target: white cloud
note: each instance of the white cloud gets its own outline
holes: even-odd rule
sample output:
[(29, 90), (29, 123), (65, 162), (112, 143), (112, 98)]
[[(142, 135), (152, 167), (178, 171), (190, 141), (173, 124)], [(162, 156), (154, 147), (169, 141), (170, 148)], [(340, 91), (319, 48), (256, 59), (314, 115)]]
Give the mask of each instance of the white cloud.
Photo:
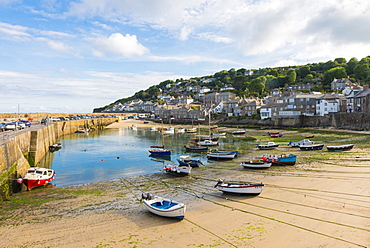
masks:
[(98, 38), (95, 43), (94, 55), (99, 57), (104, 56), (105, 53), (112, 54), (120, 55), (124, 57), (128, 57), (139, 56), (143, 55), (149, 52), (149, 49), (140, 44), (137, 39), (136, 35), (127, 34), (124, 36), (119, 33), (115, 33), (108, 37)]

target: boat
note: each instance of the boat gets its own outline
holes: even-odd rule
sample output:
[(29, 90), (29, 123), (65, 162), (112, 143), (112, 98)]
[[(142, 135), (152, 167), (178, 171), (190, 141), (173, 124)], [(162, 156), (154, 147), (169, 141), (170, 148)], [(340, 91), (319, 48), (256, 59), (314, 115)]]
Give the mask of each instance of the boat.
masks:
[(293, 154), (285, 155), (287, 154), (283, 154), (279, 155), (273, 155), (263, 156), (268, 159), (268, 161), (272, 163), (272, 166), (277, 165), (295, 165), (297, 157), (297, 156)]
[(212, 133), (212, 136), (226, 136), (226, 132), (220, 132), (218, 133)]
[(234, 135), (239, 135), (244, 134), (247, 132), (244, 130), (234, 130), (236, 131), (232, 131), (233, 136)]
[(176, 129), (175, 128), (175, 133), (185, 133), (185, 128), (181, 127)]
[(171, 155), (171, 151), (167, 149), (163, 149), (165, 148), (162, 146), (151, 146), (151, 149), (149, 149), (150, 154), (156, 156), (169, 156)]
[(165, 217), (176, 218), (180, 220), (184, 219), (186, 209), (186, 205), (177, 201), (164, 198), (159, 196), (155, 196), (149, 193), (145, 194), (143, 192), (142, 197), (142, 201), (144, 205), (150, 212), (159, 216)]
[(186, 151), (197, 152), (206, 152), (208, 151), (208, 147), (202, 146), (199, 145), (195, 143), (197, 145), (184, 145), (184, 146), (186, 149)]
[(271, 138), (282, 137), (283, 135), (283, 133), (271, 133), (269, 134)]
[(60, 143), (56, 143), (54, 144), (50, 146), (49, 145), (49, 150), (52, 152), (60, 150), (62, 148), (62, 144)]
[(134, 125), (132, 125), (128, 128), (131, 130), (137, 130), (137, 126), (133, 124)]
[(198, 145), (203, 146), (216, 146), (220, 143), (218, 141), (210, 140), (203, 140), (205, 141), (201, 141), (197, 142)]
[(299, 146), (300, 150), (306, 151), (313, 150), (322, 150), (324, 146), (324, 144), (313, 144), (311, 145), (301, 145)]
[(198, 167), (204, 164), (198, 159), (197, 160), (195, 159), (191, 159), (190, 156), (184, 155), (183, 155), (178, 159), (177, 160), (179, 164), (180, 165), (185, 166), (190, 165), (192, 167)]
[(262, 192), (264, 185), (265, 184), (259, 183), (244, 183), (228, 182), (224, 182), (224, 180), (220, 179), (219, 179), (217, 183), (214, 187), (223, 192), (228, 193), (243, 194), (254, 195), (258, 195)]
[(157, 131), (158, 129), (155, 125), (154, 127), (150, 127), (150, 131)]
[(215, 151), (207, 154), (207, 158), (212, 159), (233, 159), (238, 155), (238, 151)]
[(302, 145), (312, 145), (316, 142), (312, 141), (308, 140), (310, 139), (303, 139), (303, 140), (296, 142), (294, 142), (290, 141), (288, 145), (290, 145), (292, 147), (298, 147)]
[(354, 144), (346, 144), (344, 145), (328, 146), (326, 146), (327, 150), (330, 151), (346, 151), (351, 150), (354, 146)]
[(165, 128), (160, 131), (163, 133), (170, 134), (174, 134), (175, 133), (175, 129), (172, 127), (167, 127), (169, 128)]
[(82, 130), (78, 130), (74, 133), (87, 133), (90, 131), (88, 129), (84, 129)]
[(46, 185), (51, 182), (54, 178), (55, 177), (55, 173), (53, 169), (50, 169), (38, 167), (32, 167), (27, 170), (27, 172), (23, 178), (19, 178), (17, 182), (23, 183), (26, 185), (28, 190), (32, 190), (33, 188)]
[(269, 150), (277, 148), (280, 145), (273, 142), (269, 142), (266, 144), (257, 144), (257, 148), (259, 148), (261, 150)]
[(210, 140), (215, 141), (219, 140), (219, 137), (212, 137), (208, 135), (195, 135), (194, 139), (193, 137), (192, 139), (197, 142), (206, 140)]
[(163, 171), (166, 173), (178, 176), (186, 176), (190, 174), (191, 172), (192, 167), (189, 165), (178, 165), (166, 164), (165, 166), (164, 164)]
[(191, 129), (186, 129), (186, 132), (189, 133), (196, 133), (197, 132), (197, 128), (189, 128)]
[(151, 150), (150, 148), (149, 151), (150, 155), (157, 156), (169, 156), (171, 155), (171, 151), (167, 149), (164, 148), (164, 137), (163, 128), (161, 134), (162, 142), (161, 140), (162, 144), (161, 146), (151, 146)]
[(241, 162), (241, 164), (239, 164), (245, 168), (267, 168), (271, 167), (272, 163), (267, 160), (267, 158), (263, 157), (259, 158), (255, 158), (249, 161)]

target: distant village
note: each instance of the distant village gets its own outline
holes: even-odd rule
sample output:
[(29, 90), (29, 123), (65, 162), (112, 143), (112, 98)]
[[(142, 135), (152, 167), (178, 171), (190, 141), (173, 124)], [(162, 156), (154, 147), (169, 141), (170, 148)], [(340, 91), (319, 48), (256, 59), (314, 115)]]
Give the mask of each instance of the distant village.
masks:
[[(307, 116), (322, 116), (333, 113), (342, 112), (359, 112), (370, 113), (370, 91), (368, 85), (361, 86), (355, 83), (351, 82), (349, 78), (334, 79), (331, 84), (332, 93), (311, 92), (311, 88), (315, 85), (313, 83), (299, 84), (287, 86), (283, 90), (279, 89), (272, 90), (269, 95), (263, 98), (252, 97), (248, 98), (239, 97), (232, 91), (234, 87), (226, 86), (216, 92), (212, 89), (202, 86), (191, 86), (190, 84), (183, 87), (179, 85), (174, 85), (168, 84), (158, 97), (159, 102), (145, 102), (141, 100), (134, 100), (123, 103), (116, 103), (102, 112), (137, 112), (146, 113), (147, 117), (154, 118), (171, 119), (182, 119), (205, 120), (210, 115), (220, 118), (234, 118), (232, 117), (261, 119), (294, 118), (304, 115)], [(171, 96), (171, 94), (176, 93), (177, 97)]]

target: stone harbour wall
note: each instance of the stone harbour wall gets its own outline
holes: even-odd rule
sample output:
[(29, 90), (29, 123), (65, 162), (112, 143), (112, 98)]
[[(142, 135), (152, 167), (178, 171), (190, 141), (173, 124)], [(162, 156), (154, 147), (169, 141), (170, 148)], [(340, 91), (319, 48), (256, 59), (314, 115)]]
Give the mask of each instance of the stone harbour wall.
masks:
[(22, 189), (22, 185), (17, 183), (17, 178), (23, 177), (30, 166), (35, 166), (49, 152), (49, 146), (55, 143), (58, 138), (64, 135), (70, 134), (82, 129), (86, 129), (95, 130), (104, 128), (105, 126), (117, 121), (117, 118), (101, 118), (99, 119), (85, 119), (70, 121), (49, 123), (48, 125), (42, 125), (37, 129), (23, 132), (7, 140), (4, 144), (0, 145), (0, 201), (4, 200), (10, 196), (14, 192)]

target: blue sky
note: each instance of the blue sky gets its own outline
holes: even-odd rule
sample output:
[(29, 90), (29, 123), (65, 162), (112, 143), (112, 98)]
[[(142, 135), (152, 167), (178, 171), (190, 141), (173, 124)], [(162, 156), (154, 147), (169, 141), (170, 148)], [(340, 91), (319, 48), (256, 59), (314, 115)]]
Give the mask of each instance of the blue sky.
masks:
[(187, 78), (214, 74), (221, 70), (233, 68), (255, 69), (269, 67), (296, 65), (328, 61), (339, 57), (360, 59), (370, 55), (370, 0), (227, 0), (86, 0), (72, 1), (50, 0), (0, 0), (0, 113), (29, 112), (73, 112), (90, 113), (94, 108), (103, 106), (168, 79)]

